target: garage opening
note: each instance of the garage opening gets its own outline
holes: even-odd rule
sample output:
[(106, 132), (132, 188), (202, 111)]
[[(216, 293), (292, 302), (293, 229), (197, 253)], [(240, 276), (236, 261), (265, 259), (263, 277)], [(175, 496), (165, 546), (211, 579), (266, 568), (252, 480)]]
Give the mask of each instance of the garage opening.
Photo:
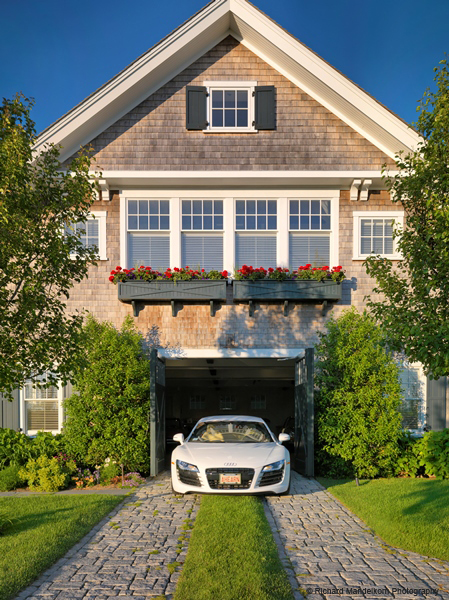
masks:
[(299, 355), (276, 356), (276, 352), (268, 352), (269, 356), (239, 356), (167, 357), (159, 356), (156, 350), (152, 350), (152, 392), (153, 396), (151, 422), (152, 474), (156, 474), (164, 468), (166, 452), (173, 449), (170, 440), (175, 433), (188, 434), (195, 423), (204, 416), (233, 414), (263, 417), (277, 437), (283, 431), (291, 435), (290, 448), (293, 468), (306, 475), (313, 476), (313, 349), (307, 349)]

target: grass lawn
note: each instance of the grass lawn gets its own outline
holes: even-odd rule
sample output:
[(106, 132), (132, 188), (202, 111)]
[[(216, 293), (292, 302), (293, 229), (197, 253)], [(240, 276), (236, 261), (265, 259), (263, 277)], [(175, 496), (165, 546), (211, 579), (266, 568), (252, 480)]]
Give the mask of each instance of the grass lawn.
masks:
[(445, 480), (396, 478), (361, 481), (358, 488), (354, 481), (349, 482), (318, 478), (321, 484), (325, 486), (328, 490), (378, 534), (387, 544), (439, 559), (449, 560), (449, 481)]
[(293, 596), (287, 577), (279, 558), (276, 545), (264, 513), (262, 501), (258, 497), (244, 496), (203, 496), (192, 534), (184, 567), (175, 594), (175, 600), (208, 600), (215, 598), (222, 600), (292, 600)]
[(123, 500), (123, 496), (94, 495), (67, 495), (61, 496), (51, 495), (20, 497), (0, 497), (0, 512), (12, 521), (0, 536), (0, 598), (5, 599), (12, 597), (29, 584), (42, 572), (63, 555), (119, 503)]

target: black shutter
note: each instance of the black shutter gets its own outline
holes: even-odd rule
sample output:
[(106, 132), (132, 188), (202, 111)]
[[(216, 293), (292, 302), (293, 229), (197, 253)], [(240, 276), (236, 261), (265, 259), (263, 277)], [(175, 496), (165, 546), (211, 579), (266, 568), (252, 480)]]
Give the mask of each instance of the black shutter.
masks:
[(275, 130), (275, 119), (276, 115), (275, 106), (275, 86), (259, 86), (255, 88), (255, 128), (258, 130)]
[(207, 126), (207, 88), (202, 86), (186, 86), (186, 128), (189, 130), (204, 130)]
[(433, 380), (428, 377), (427, 380), (427, 423), (433, 431), (434, 430), (439, 431), (447, 427), (446, 418), (446, 394), (447, 378), (443, 377)]

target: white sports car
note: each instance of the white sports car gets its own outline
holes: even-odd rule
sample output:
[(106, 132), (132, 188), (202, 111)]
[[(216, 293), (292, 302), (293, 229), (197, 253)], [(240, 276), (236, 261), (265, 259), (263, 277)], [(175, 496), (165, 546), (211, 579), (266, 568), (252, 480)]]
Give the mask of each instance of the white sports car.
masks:
[(247, 494), (285, 494), (289, 492), (290, 482), (290, 453), (281, 443), (290, 440), (289, 434), (281, 433), (278, 441), (262, 418), (247, 416), (211, 416), (200, 420), (184, 442), (184, 434), (176, 434), (173, 439), (181, 444), (172, 452), (171, 463), (171, 479), (174, 492), (182, 494), (190, 492), (196, 493)]

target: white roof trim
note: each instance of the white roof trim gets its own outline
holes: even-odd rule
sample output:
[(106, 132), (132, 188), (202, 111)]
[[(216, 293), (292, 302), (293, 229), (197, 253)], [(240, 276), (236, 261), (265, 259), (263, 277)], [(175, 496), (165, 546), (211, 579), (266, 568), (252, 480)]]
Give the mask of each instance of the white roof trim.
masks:
[(45, 143), (52, 142), (64, 146), (60, 158), (64, 160), (107, 128), (227, 36), (232, 35), (247, 47), (392, 158), (400, 150), (415, 149), (421, 138), (410, 127), (361, 89), (245, 0), (214, 0), (199, 12), (47, 129), (39, 136), (35, 148), (38, 152)]
[(158, 348), (158, 356), (168, 359), (177, 360), (181, 359), (226, 358), (264, 358), (289, 359), (302, 358), (305, 353), (305, 349), (301, 347), (295, 348), (246, 348), (238, 349), (216, 348), (181, 348), (172, 349)]

